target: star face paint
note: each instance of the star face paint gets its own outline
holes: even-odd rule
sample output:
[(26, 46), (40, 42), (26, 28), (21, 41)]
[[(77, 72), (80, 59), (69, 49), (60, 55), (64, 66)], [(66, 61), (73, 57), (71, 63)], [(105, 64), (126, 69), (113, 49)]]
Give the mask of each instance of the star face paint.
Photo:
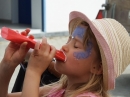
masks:
[[(91, 53), (92, 47), (92, 42), (89, 40), (87, 44), (87, 47), (85, 51), (83, 52), (74, 52), (73, 55), (76, 59), (84, 59), (89, 57)], [(72, 35), (73, 38), (77, 37), (78, 38), (83, 41), (83, 37), (87, 28), (85, 28), (78, 26), (74, 31)]]

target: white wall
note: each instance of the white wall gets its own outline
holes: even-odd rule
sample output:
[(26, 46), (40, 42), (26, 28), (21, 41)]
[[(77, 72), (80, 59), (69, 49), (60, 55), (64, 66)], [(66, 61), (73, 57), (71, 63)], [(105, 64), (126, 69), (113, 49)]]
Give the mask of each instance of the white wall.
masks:
[(68, 30), (68, 29), (69, 13), (74, 10), (83, 12), (83, 13), (87, 14), (87, 16), (91, 19), (95, 19), (96, 16), (99, 10), (100, 8), (101, 10), (101, 6), (104, 2), (105, 4), (105, 0), (45, 0), (46, 5), (45, 14), (45, 31), (48, 32), (66, 31)]
[(42, 27), (42, 23), (41, 14), (42, 16), (41, 9), (41, 0), (32, 0), (31, 3), (32, 11), (31, 9), (32, 13), (31, 11), (32, 17), (32, 28), (37, 29), (41, 29)]
[(0, 19), (11, 20), (11, 0), (0, 0)]

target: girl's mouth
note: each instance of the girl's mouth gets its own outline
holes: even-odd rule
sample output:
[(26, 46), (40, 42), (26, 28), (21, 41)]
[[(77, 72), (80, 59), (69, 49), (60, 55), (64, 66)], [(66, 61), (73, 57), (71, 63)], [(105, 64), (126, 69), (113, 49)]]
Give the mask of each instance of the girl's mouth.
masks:
[(61, 50), (57, 50), (55, 57), (56, 59), (61, 61), (66, 62), (67, 58), (67, 57), (63, 51)]

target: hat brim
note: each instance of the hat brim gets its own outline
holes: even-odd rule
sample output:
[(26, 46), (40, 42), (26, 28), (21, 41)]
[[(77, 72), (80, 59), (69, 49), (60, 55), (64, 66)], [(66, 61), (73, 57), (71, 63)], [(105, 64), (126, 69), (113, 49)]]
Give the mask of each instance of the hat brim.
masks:
[(104, 36), (104, 34), (103, 36), (101, 32), (100, 34), (100, 29), (96, 27), (93, 21), (92, 21), (86, 16), (82, 13), (80, 12), (74, 11), (70, 13), (69, 20), (69, 30), (71, 27), (70, 28), (72, 21), (73, 21), (77, 18), (80, 18), (88, 23), (97, 41), (99, 48), (102, 60), (103, 72), (103, 81), (105, 89), (106, 90), (110, 90), (114, 88), (115, 84), (114, 69), (113, 60), (109, 45), (108, 44)]

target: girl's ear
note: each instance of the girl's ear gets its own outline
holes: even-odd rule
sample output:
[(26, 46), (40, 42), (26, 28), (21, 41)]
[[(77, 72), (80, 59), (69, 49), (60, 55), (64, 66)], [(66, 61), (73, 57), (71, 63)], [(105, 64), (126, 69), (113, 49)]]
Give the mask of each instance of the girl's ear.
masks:
[(103, 73), (102, 63), (98, 64), (93, 64), (91, 68), (90, 72), (96, 75), (99, 75)]

